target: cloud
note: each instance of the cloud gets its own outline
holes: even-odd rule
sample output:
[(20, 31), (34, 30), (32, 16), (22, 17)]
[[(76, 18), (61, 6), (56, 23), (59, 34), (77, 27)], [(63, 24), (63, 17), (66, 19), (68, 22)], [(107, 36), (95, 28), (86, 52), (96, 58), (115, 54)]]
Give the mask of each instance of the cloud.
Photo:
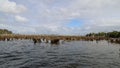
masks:
[(7, 0), (0, 0), (0, 11), (2, 12), (15, 14), (18, 13), (16, 14), (21, 13), (27, 10), (27, 8), (23, 5), (17, 5), (15, 2)]
[[(120, 30), (120, 4), (120, 0), (83, 0), (46, 0), (14, 0), (8, 1), (10, 0), (0, 0), (1, 2), (0, 7), (0, 11), (7, 13), (11, 13), (10, 14), (14, 13), (16, 14), (15, 17), (11, 18), (17, 20), (13, 23), (19, 22), (30, 22), (24, 24), (24, 28), (25, 26), (26, 28), (24, 31), (31, 33), (34, 31), (31, 31), (33, 28), (36, 34), (67, 34), (71, 35), (75, 34), (76, 35), (81, 34), (85, 34), (91, 32), (108, 31), (116, 30)], [(82, 22), (77, 22), (83, 25), (82, 26), (72, 27), (72, 24), (71, 27), (68, 27), (67, 24), (70, 24), (71, 21), (75, 19), (80, 20), (82, 20)], [(14, 31), (20, 30), (15, 26), (23, 27), (23, 25), (17, 24), (16, 25), (11, 27), (15, 27), (16, 30)], [(4, 8), (2, 7), (1, 6), (3, 2), (10, 5), (5, 5)], [(26, 9), (27, 9), (26, 13), (22, 14)], [(6, 18), (10, 18), (9, 16)], [(28, 19), (24, 18), (27, 17)], [(11, 8), (10, 6), (11, 4)], [(19, 13), (21, 14), (18, 14)], [(29, 21), (28, 20), (29, 18)], [(29, 29), (30, 28), (30, 31)]]
[[(70, 23), (70, 21), (77, 18), (77, 19), (86, 20), (82, 23), (84, 23), (83, 27), (80, 26), (79, 28), (73, 27), (74, 31), (70, 30), (67, 34), (74, 34), (74, 32), (84, 33), (85, 32), (90, 32), (103, 31), (107, 31), (112, 29), (110, 28), (117, 30), (119, 30), (113, 27), (116, 26), (120, 26), (119, 24), (120, 22), (116, 19), (120, 19), (119, 12), (120, 10), (118, 6), (120, 1), (118, 0), (112, 1), (114, 0), (94, 0), (96, 1), (90, 0), (83, 0), (85, 1), (80, 0), (76, 0), (72, 1), (74, 0), (69, 1), (67, 0), (64, 2), (66, 2), (64, 5), (63, 1), (57, 2), (54, 0), (52, 3), (48, 1), (49, 0), (45, 0), (48, 2), (46, 3), (45, 1), (42, 6), (37, 5), (41, 8), (43, 8), (42, 10), (40, 9), (38, 15), (39, 13), (38, 17), (40, 22), (45, 22), (43, 23), (39, 23), (43, 25), (50, 24), (52, 24), (45, 28), (49, 28), (50, 31), (54, 29), (48, 27), (56, 26), (56, 29), (59, 29), (55, 31), (57, 32), (56, 33), (59, 32), (57, 33), (63, 33), (62, 30), (62, 28), (58, 28), (61, 26), (69, 30), (71, 28), (67, 28), (65, 25), (64, 27), (65, 23)], [(64, 29), (63, 31), (68, 31)], [(43, 2), (42, 0), (41, 3)], [(35, 0), (37, 1), (39, 0)], [(49, 2), (49, 4), (47, 3)], [(52, 32), (54, 33), (55, 33), (55, 32)]]
[[(17, 26), (13, 24), (1, 24), (0, 22), (0, 29), (8, 29), (12, 31), (13, 33), (22, 34), (35, 34), (36, 30), (30, 26), (25, 27), (23, 26)], [(29, 30), (31, 31), (28, 31)]]
[(28, 19), (24, 17), (17, 15), (16, 14), (15, 19), (17, 22), (28, 22)]

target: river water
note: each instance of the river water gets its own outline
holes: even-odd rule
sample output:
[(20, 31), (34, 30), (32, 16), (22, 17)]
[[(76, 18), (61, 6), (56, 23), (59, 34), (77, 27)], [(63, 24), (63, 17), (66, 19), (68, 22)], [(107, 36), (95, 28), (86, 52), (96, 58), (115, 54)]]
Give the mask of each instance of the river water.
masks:
[(45, 43), (37, 43), (35, 46), (32, 41), (28, 40), (17, 40), (15, 41), (0, 41), (0, 68), (120, 68), (120, 44), (115, 44), (109, 43), (106, 41), (100, 41), (96, 43), (94, 40), (93, 42), (87, 41), (78, 41), (66, 42), (56, 45), (55, 44), (53, 45)]

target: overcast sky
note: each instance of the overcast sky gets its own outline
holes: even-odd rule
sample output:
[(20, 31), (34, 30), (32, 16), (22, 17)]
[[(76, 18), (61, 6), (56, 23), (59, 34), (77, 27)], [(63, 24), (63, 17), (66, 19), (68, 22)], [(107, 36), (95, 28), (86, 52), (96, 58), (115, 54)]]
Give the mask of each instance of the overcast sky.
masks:
[(63, 34), (70, 35), (82, 35), (91, 32), (99, 32), (103, 31), (103, 32), (107, 31), (120, 30), (120, 0), (0, 0), (0, 28), (3, 29), (8, 29), (14, 32), (14, 33), (27, 34), (60, 34), (65, 35)]

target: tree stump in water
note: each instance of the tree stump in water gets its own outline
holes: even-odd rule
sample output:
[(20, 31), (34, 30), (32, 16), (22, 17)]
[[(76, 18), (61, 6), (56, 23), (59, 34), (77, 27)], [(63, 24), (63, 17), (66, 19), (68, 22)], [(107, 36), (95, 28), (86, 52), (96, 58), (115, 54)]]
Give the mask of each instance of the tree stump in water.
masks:
[(59, 40), (61, 39), (52, 39), (51, 42), (51, 44), (59, 44)]
[(35, 45), (37, 42), (37, 40), (36, 39), (32, 39)]

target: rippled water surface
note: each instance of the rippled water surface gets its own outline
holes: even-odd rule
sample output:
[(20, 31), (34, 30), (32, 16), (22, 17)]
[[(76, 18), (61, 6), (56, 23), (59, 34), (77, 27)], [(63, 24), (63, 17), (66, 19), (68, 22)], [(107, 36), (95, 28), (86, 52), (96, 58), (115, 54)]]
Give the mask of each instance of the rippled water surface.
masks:
[(10, 42), (4, 41), (6, 42), (0, 41), (0, 68), (120, 68), (120, 45), (118, 44), (112, 44), (105, 41), (99, 41), (97, 44), (94, 40), (94, 42), (82, 41), (64, 42), (63, 44), (55, 45), (48, 44), (44, 43), (37, 43), (35, 46), (32, 41), (26, 40), (21, 40), (23, 41), (17, 40), (15, 41), (8, 41)]

